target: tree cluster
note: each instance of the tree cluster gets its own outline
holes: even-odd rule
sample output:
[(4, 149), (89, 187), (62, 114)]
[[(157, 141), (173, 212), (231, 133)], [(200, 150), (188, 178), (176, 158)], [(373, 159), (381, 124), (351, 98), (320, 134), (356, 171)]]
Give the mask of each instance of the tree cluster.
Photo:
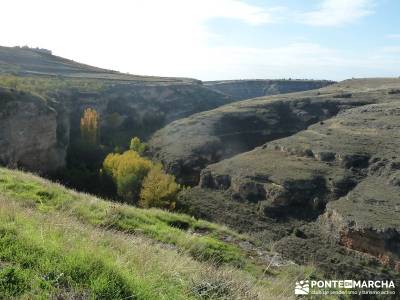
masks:
[(137, 203), (142, 207), (157, 207), (169, 209), (173, 209), (175, 205), (175, 200), (180, 189), (180, 185), (176, 183), (174, 176), (164, 172), (160, 164), (155, 164), (150, 160), (141, 156), (147, 146), (139, 141), (141, 139), (135, 138), (131, 141), (130, 150), (126, 151), (121, 154), (117, 153), (110, 153), (105, 159), (103, 165), (103, 172), (112, 178), (116, 186), (118, 196), (126, 202), (131, 203)]

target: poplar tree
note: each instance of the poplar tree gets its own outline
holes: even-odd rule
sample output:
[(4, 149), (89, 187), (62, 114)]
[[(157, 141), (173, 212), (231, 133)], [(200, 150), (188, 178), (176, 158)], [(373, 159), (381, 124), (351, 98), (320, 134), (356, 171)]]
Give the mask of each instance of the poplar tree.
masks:
[(81, 134), (82, 139), (89, 143), (94, 145), (97, 144), (99, 137), (99, 116), (96, 110), (91, 108), (86, 108), (80, 122), (80, 126)]

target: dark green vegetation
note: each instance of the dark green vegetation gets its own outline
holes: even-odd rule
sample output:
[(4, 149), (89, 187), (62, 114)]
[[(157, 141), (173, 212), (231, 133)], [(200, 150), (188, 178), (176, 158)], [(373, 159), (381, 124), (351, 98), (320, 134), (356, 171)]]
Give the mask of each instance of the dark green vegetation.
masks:
[[(301, 263), (313, 263), (328, 274), (365, 278), (398, 278), (400, 239), (399, 207), (400, 203), (399, 169), (400, 123), (400, 95), (393, 92), (400, 87), (400, 79), (371, 79), (346, 81), (320, 90), (242, 101), (174, 122), (158, 132), (150, 143), (159, 158), (174, 172), (184, 180), (193, 178), (190, 169), (200, 173), (198, 186), (182, 193), (180, 203), (182, 210), (210, 220), (218, 221), (275, 245), (275, 249), (286, 257)], [(230, 134), (241, 147), (232, 147), (226, 139)], [(190, 145), (185, 142), (189, 135), (196, 138)]]
[(285, 262), (267, 250), (262, 248), (246, 236), (240, 235), (225, 227), (180, 214), (174, 214), (158, 210), (144, 210), (125, 205), (117, 204), (68, 190), (61, 186), (26, 173), (0, 169), (0, 298), (80, 298), (125, 299), (129, 297), (136, 299), (267, 299), (275, 298), (284, 299), (292, 297), (292, 289), (286, 287), (299, 278), (317, 275), (312, 267), (303, 267)]

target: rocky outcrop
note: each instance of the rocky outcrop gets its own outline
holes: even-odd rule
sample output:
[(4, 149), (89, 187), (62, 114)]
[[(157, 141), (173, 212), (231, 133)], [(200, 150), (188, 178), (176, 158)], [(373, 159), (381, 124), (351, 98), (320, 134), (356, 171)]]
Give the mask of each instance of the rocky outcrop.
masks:
[(52, 106), (43, 99), (28, 93), (20, 92), (14, 90), (0, 89), (0, 164), (9, 166), (25, 168), (32, 171), (45, 172), (50, 172), (65, 165), (66, 145), (65, 138), (63, 141), (62, 132), (68, 132), (67, 124), (62, 122), (62, 118)]
[[(194, 82), (190, 83), (171, 82), (167, 83), (133, 82), (135, 83), (114, 84), (108, 87), (100, 93), (86, 94), (88, 93), (78, 94), (73, 96), (72, 111), (74, 118), (72, 124), (79, 124), (79, 119), (83, 111), (87, 107), (92, 107), (102, 114), (102, 131), (105, 136), (103, 140), (107, 141), (115, 138), (117, 131), (117, 136), (125, 135), (128, 138), (134, 135), (139, 136), (145, 139), (150, 135), (167, 124), (179, 119), (184, 118), (203, 111), (208, 111), (235, 101), (233, 97), (209, 88), (205, 85)], [(236, 139), (232, 135), (231, 140)], [(224, 127), (219, 130), (225, 131)]]
[(375, 104), (351, 109), (341, 113), (336, 117), (311, 126), (307, 129), (287, 138), (272, 141), (252, 151), (241, 154), (209, 166), (201, 172), (200, 187), (226, 190), (230, 188), (233, 192), (233, 198), (248, 201), (261, 201), (268, 200), (274, 205), (288, 205), (298, 202), (304, 205), (306, 201), (316, 201), (315, 197), (318, 192), (331, 194), (332, 199), (336, 199), (347, 194), (357, 183), (365, 178), (373, 175), (384, 176), (387, 182), (393, 185), (397, 184), (398, 172), (400, 164), (397, 160), (396, 150), (400, 137), (397, 132), (400, 125), (398, 116), (400, 112), (399, 103), (393, 103)]
[[(320, 255), (320, 263), (342, 253), (344, 249), (363, 260), (369, 257), (392, 269), (399, 269), (400, 231), (399, 211), (400, 203), (400, 163), (398, 152), (400, 141), (400, 98), (386, 87), (382, 90), (379, 86), (363, 92), (360, 86), (358, 91), (353, 91), (350, 99), (367, 101), (365, 105), (344, 108), (334, 117), (318, 122), (291, 136), (271, 141), (255, 149), (209, 165), (201, 171), (200, 185), (181, 194), (181, 203), (195, 208), (198, 214), (213, 220), (218, 220), (255, 235), (263, 241), (275, 240), (277, 249), (294, 260), (297, 255), (305, 259), (312, 254)], [(217, 210), (221, 207), (229, 207), (229, 212), (224, 214)], [(288, 251), (289, 248), (302, 250)], [(321, 248), (316, 242), (325, 245)], [(377, 104), (366, 104), (373, 101)]]
[[(174, 120), (188, 116), (192, 114), (206, 110), (212, 109), (232, 101), (229, 97), (208, 89), (197, 83), (190, 84), (184, 83), (165, 83), (161, 84), (144, 82), (140, 83), (121, 83), (115, 82), (100, 92), (87, 93), (79, 92), (71, 93), (67, 91), (62, 96), (67, 102), (71, 112), (71, 123), (74, 131), (79, 131), (79, 120), (82, 115), (84, 110), (89, 107), (94, 108), (100, 114), (101, 122), (101, 126), (102, 140), (106, 142), (113, 140), (117, 136), (121, 137), (120, 141), (114, 144), (124, 146), (128, 143), (130, 137), (135, 136), (139, 136), (144, 139), (153, 132)], [(126, 139), (122, 145), (122, 138)]]
[[(317, 123), (334, 116), (341, 111), (354, 107), (397, 98), (395, 94), (388, 93), (400, 81), (395, 79), (386, 81), (374, 80), (353, 80), (330, 86), (319, 90), (253, 99), (234, 103), (220, 107), (214, 110), (201, 113), (174, 122), (155, 133), (150, 141), (151, 149), (155, 157), (163, 163), (167, 170), (175, 174), (185, 184), (194, 185), (198, 183), (200, 171), (208, 165), (230, 157), (236, 154), (248, 151), (269, 141), (292, 135), (307, 128), (311, 124)], [(322, 159), (329, 160), (330, 154), (328, 149), (323, 152), (318, 153)], [(344, 163), (351, 158), (343, 158)], [(372, 88), (367, 88), (370, 81)], [(360, 157), (356, 159), (364, 159)]]
[(265, 96), (288, 93), (317, 89), (333, 84), (333, 81), (321, 80), (267, 80), (260, 79), (256, 80), (237, 80), (215, 81), (208, 81), (204, 82), (204, 85), (210, 88), (223, 93), (229, 96), (235, 100), (241, 100)]
[[(394, 184), (387, 176), (370, 176), (364, 180), (353, 190), (347, 195), (334, 202), (329, 202), (326, 208), (326, 212), (319, 218), (319, 222), (324, 230), (326, 230), (330, 238), (336, 242), (350, 249), (370, 254), (377, 258), (382, 264), (400, 271), (400, 224), (399, 220), (400, 206), (400, 185)], [(398, 177), (399, 170), (394, 171)]]

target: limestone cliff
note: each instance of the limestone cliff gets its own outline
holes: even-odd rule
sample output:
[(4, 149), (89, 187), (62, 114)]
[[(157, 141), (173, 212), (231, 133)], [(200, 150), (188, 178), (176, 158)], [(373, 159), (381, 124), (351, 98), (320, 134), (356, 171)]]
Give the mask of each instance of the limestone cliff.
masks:
[(66, 128), (61, 128), (63, 125), (56, 110), (43, 99), (28, 93), (20, 92), (14, 90), (0, 89), (0, 161), (2, 165), (9, 165), (15, 167), (22, 167), (34, 171), (49, 172), (63, 166), (65, 162), (66, 146), (60, 138), (61, 132), (69, 130)]
[(184, 183), (193, 185), (198, 183), (200, 171), (207, 165), (243, 152), (248, 151), (269, 141), (288, 136), (305, 129), (310, 125), (334, 116), (339, 112), (349, 108), (373, 103), (396, 97), (398, 94), (388, 94), (398, 83), (397, 79), (383, 81), (373, 79), (365, 82), (361, 80), (347, 81), (318, 90), (272, 96), (236, 102), (219, 108), (194, 115), (174, 122), (155, 133), (150, 141), (150, 145), (155, 157), (161, 161), (169, 171), (178, 176)]
[[(396, 92), (400, 86), (400, 79), (391, 80), (349, 81), (336, 86), (336, 94), (329, 94), (334, 87), (318, 91), (311, 103), (341, 103), (336, 116), (318, 122), (285, 138), (274, 139), (251, 151), (245, 152), (209, 165), (201, 171), (199, 185), (181, 194), (181, 205), (197, 215), (222, 222), (257, 236), (262, 241), (274, 241), (276, 247), (283, 255), (299, 261), (316, 259), (312, 255), (317, 256), (318, 263), (325, 265), (327, 261), (348, 259), (352, 265), (378, 262), (390, 269), (399, 269), (400, 230), (399, 215), (400, 197), (398, 148), (400, 144), (400, 103), (400, 94)], [(240, 106), (236, 103), (225, 107), (241, 109), (248, 108), (249, 100)], [(283, 101), (275, 98), (265, 98), (272, 103)], [(302, 103), (297, 96), (292, 95), (294, 103)], [(336, 270), (352, 269), (344, 265)], [(192, 151), (193, 155), (201, 155), (201, 152)], [(196, 125), (204, 131), (204, 126)], [(230, 143), (223, 143), (227, 148)], [(219, 151), (217, 146), (213, 151)]]

